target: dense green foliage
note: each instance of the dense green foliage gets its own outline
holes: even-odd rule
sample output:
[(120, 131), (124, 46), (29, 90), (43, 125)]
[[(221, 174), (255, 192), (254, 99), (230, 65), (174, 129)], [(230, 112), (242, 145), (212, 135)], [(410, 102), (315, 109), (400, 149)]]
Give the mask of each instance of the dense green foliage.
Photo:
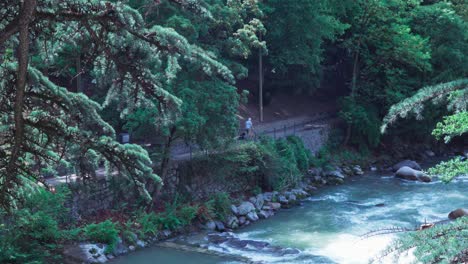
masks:
[[(444, 103), (448, 105), (448, 110), (456, 113), (443, 118), (443, 122), (438, 123), (432, 133), (437, 139), (444, 138), (445, 143), (448, 143), (453, 137), (466, 135), (468, 131), (467, 116), (467, 111), (468, 101), (466, 96), (468, 92), (468, 79), (462, 79), (446, 83), (443, 83), (433, 86), (424, 87), (412, 96), (405, 99), (391, 107), (389, 112), (383, 121), (382, 132), (384, 132), (388, 124), (395, 122), (399, 118), (406, 118), (410, 112), (416, 114), (419, 119), (426, 103), (429, 101), (436, 103)], [(415, 249), (414, 253), (418, 260), (424, 263), (457, 263), (466, 260), (468, 244), (468, 217), (461, 217), (455, 222), (444, 225), (437, 224), (433, 227), (407, 234), (395, 241), (394, 245), (390, 246), (383, 255), (385, 256), (392, 253), (396, 253), (397, 258), (402, 254), (412, 249)], [(446, 182), (450, 182), (457, 176), (468, 174), (468, 160), (459, 157), (448, 161), (443, 162), (428, 170), (433, 175), (440, 175), (442, 180)]]
[(337, 36), (342, 34), (349, 25), (344, 24), (332, 13), (333, 7), (332, 1), (299, 0), (293, 1), (273, 0), (263, 1), (262, 8), (265, 14), (265, 24), (267, 32), (265, 38), (268, 48), (268, 52), (265, 76), (267, 85), (269, 89), (292, 89), (296, 92), (310, 92), (319, 88), (323, 69), (322, 63), (324, 59), (324, 44), (336, 40)]
[(6, 212), (0, 210), (0, 263), (41, 263), (52, 262), (59, 257), (56, 253), (61, 240), (66, 239), (67, 235), (59, 226), (66, 225), (68, 221), (66, 217), (67, 213), (64, 204), (69, 192), (66, 188), (60, 188), (55, 195), (51, 193), (41, 190), (27, 194), (24, 200), (26, 204), (12, 214), (6, 214)]
[[(383, 121), (382, 131), (384, 132), (388, 125), (395, 122), (399, 117), (404, 118), (413, 112), (419, 119), (423, 118), (421, 114), (428, 101), (438, 104), (444, 103), (448, 105), (448, 110), (455, 113), (445, 117), (443, 121), (438, 123), (432, 134), (438, 139), (443, 138), (446, 144), (454, 137), (463, 136), (468, 132), (467, 115), (468, 102), (467, 98), (468, 90), (468, 79), (462, 79), (433, 86), (424, 87), (412, 96), (392, 106), (388, 114)], [(448, 181), (458, 175), (467, 174), (468, 160), (455, 159), (451, 161), (445, 162), (439, 165), (430, 171), (435, 174), (440, 174)]]
[(281, 190), (292, 187), (298, 184), (307, 170), (310, 166), (310, 151), (304, 147), (303, 143), (298, 137), (289, 137), (286, 139), (275, 140), (265, 137), (256, 142), (249, 142), (238, 145), (234, 145), (221, 153), (215, 153), (212, 155), (195, 157), (192, 162), (187, 163), (187, 167), (181, 170), (181, 177), (187, 179), (199, 177), (202, 175), (206, 179), (216, 178), (219, 182), (237, 180), (249, 183), (249, 188), (257, 186), (263, 189), (268, 189)]
[[(154, 200), (170, 167), (173, 146), (186, 144), (211, 154), (195, 156), (182, 172), (186, 178), (244, 179), (253, 192), (260, 190), (282, 190), (297, 185), (310, 165), (325, 167), (331, 162), (352, 161), (357, 163), (386, 136), (425, 135), (429, 129), (436, 138), (449, 142), (468, 133), (468, 6), (465, 0), (133, 0), (126, 1), (75, 0), (7, 0), (0, 3), (0, 205), (0, 262), (25, 263), (52, 262), (59, 244), (70, 239), (86, 239), (108, 244), (111, 251), (119, 234), (134, 244), (133, 230), (145, 237), (164, 229), (177, 230), (197, 220), (226, 219), (230, 209), (229, 193), (210, 195), (202, 204), (184, 204), (177, 200), (167, 204)], [(258, 82), (260, 60), (263, 67), (266, 95), (276, 92), (313, 94), (319, 92), (338, 102), (340, 118), (348, 129), (331, 141), (313, 158), (300, 140), (294, 137), (276, 140), (262, 138), (257, 142), (233, 143), (239, 131), (239, 111), (249, 94), (235, 83), (240, 80)], [(145, 210), (128, 214), (126, 223), (107, 221), (76, 227), (65, 207), (70, 191), (58, 188), (56, 194), (49, 193), (44, 177), (75, 173), (85, 182), (96, 180), (99, 168), (105, 168), (105, 177), (119, 176), (118, 192), (133, 204), (120, 206), (134, 209), (143, 205)], [(442, 175), (447, 181), (467, 171), (468, 160), (458, 159), (439, 164), (429, 173)], [(459, 248), (457, 243), (452, 249), (442, 249), (429, 256), (417, 251), (424, 262), (437, 260), (436, 253), (453, 257)], [(333, 154), (343, 143), (358, 147), (363, 155), (357, 156), (347, 151)], [(117, 139), (119, 132), (130, 132), (133, 144), (120, 144)], [(395, 121), (411, 115), (425, 123)], [(384, 137), (380, 132), (390, 124), (394, 125)], [(152, 143), (147, 150), (137, 143)], [(255, 92), (249, 98), (259, 98)]]

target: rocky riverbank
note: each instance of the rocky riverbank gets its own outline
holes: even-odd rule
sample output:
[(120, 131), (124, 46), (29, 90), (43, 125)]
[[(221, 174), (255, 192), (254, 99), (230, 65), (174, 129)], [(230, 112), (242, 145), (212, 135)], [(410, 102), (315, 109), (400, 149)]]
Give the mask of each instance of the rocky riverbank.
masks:
[(364, 172), (358, 164), (353, 166), (347, 166), (337, 167), (332, 170), (313, 169), (309, 170), (302, 183), (298, 187), (281, 192), (263, 192), (231, 205), (231, 213), (225, 220), (211, 220), (205, 223), (198, 223), (186, 229), (176, 231), (164, 230), (156, 235), (144, 240), (140, 239), (136, 234), (132, 234), (135, 243), (131, 245), (127, 244), (121, 237), (115, 246), (113, 252), (109, 253), (106, 250), (109, 245), (84, 242), (66, 246), (63, 253), (67, 263), (73, 264), (82, 263), (104, 263), (117, 257), (151, 245), (165, 241), (188, 232), (195, 232), (203, 230), (223, 232), (227, 232), (244, 227), (261, 220), (274, 216), (278, 210), (295, 206), (302, 200), (312, 196), (317, 189), (326, 185), (335, 185), (344, 183), (346, 178), (362, 175)]
[[(130, 246), (121, 237), (115, 246), (113, 252), (109, 253), (105, 250), (109, 245), (89, 243), (79, 243), (65, 247), (64, 253), (68, 263), (104, 263), (114, 258), (148, 246), (157, 243), (191, 232), (196, 232), (204, 230), (211, 232), (229, 232), (273, 216), (280, 210), (286, 208), (290, 208), (299, 204), (301, 200), (305, 199), (313, 195), (316, 190), (322, 186), (343, 184), (347, 178), (359, 176), (364, 174), (364, 170), (358, 165), (341, 165), (328, 170), (317, 168), (310, 169), (303, 179), (303, 182), (295, 188), (279, 192), (276, 191), (259, 193), (255, 195), (251, 195), (232, 204), (230, 215), (223, 219), (210, 220), (204, 223), (197, 223), (185, 229), (176, 231), (164, 230), (151, 237), (144, 240), (140, 239), (136, 234), (132, 234), (134, 243)], [(404, 160), (391, 166), (386, 165), (386, 167), (373, 165), (369, 165), (368, 170), (370, 171), (385, 170), (394, 172), (396, 177), (406, 180), (428, 182), (432, 180), (422, 170), (420, 165), (416, 161), (410, 160)], [(428, 150), (425, 155), (433, 155)]]

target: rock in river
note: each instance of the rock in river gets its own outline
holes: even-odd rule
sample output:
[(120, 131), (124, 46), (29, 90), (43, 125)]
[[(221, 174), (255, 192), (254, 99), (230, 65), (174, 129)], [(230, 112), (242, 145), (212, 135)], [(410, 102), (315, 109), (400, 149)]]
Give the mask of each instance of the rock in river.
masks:
[(467, 216), (468, 216), (468, 210), (460, 208), (458, 209), (457, 209), (449, 213), (448, 218), (452, 220), (454, 220), (460, 217)]
[(415, 181), (430, 182), (431, 180), (431, 178), (427, 175), (421, 171), (416, 170), (406, 166), (402, 166), (396, 173), (395, 176), (398, 178), (400, 178), (408, 180)]
[(420, 171), (421, 169), (420, 165), (416, 162), (411, 160), (404, 160), (398, 163), (393, 166), (392, 165), (392, 169), (395, 173), (396, 172), (401, 168), (406, 166), (412, 168), (412, 169)]

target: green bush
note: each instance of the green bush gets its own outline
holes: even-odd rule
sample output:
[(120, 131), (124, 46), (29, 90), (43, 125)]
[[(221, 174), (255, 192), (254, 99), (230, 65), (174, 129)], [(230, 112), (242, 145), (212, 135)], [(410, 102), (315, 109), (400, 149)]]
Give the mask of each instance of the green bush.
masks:
[(240, 180), (246, 183), (250, 186), (257, 186), (263, 189), (271, 189), (280, 190), (294, 186), (301, 181), (302, 175), (306, 172), (310, 165), (310, 154), (299, 137), (290, 137), (286, 139), (275, 140), (267, 137), (263, 137), (257, 142), (250, 141), (215, 154), (208, 156), (200, 156), (183, 166), (180, 173), (182, 179), (188, 182), (197, 175), (216, 180), (220, 182), (230, 180)]
[(83, 232), (86, 238), (91, 240), (95, 242), (107, 244), (106, 253), (114, 252), (113, 251), (119, 239), (119, 233), (118, 229), (117, 224), (110, 220), (106, 220), (106, 221), (98, 223), (89, 224), (83, 228)]
[(215, 218), (224, 221), (230, 215), (231, 211), (231, 202), (228, 194), (224, 192), (220, 192), (213, 195), (212, 199), (211, 199), (207, 202), (211, 205), (209, 205), (212, 209)]
[(309, 150), (305, 147), (303, 142), (299, 137), (295, 136), (290, 136), (286, 138), (288, 142), (291, 146), (294, 152), (294, 155), (297, 166), (299, 170), (303, 173), (304, 173), (309, 169), (310, 165), (310, 161), (311, 155), (310, 150)]
[(262, 154), (263, 160), (261, 171), (263, 178), (263, 186), (269, 189), (282, 190), (294, 186), (299, 183), (302, 178), (303, 173), (309, 168), (309, 160), (307, 152), (301, 140), (295, 137), (288, 139), (274, 140), (270, 138), (262, 138), (257, 144)]
[[(122, 239), (126, 242), (131, 245), (136, 245), (137, 241), (135, 235), (135, 233), (127, 229), (122, 232)], [(143, 239), (146, 237), (143, 235), (142, 235), (139, 237)]]
[[(67, 240), (70, 236), (60, 228), (60, 225), (65, 225), (66, 215), (67, 211), (63, 205), (69, 194), (68, 190), (64, 188), (57, 188), (56, 194), (51, 193), (41, 189), (25, 189), (17, 189), (18, 195), (23, 198), (23, 203), (13, 211), (7, 212), (0, 210), (0, 263), (54, 263), (59, 262), (60, 256), (60, 244), (63, 240)], [(70, 225), (69, 221), (66, 225)]]
[(148, 235), (153, 235), (153, 236), (157, 234), (159, 230), (159, 225), (160, 223), (159, 216), (152, 212), (150, 213), (143, 213), (138, 216), (136, 221), (140, 226), (140, 236), (143, 238), (147, 236)]
[(183, 225), (181, 220), (173, 213), (163, 213), (159, 215), (158, 216), (158, 225), (161, 230), (166, 230), (164, 229), (171, 230), (175, 230), (179, 228)]
[(56, 170), (52, 168), (48, 167), (44, 168), (42, 168), (41, 171), (41, 175), (46, 178), (49, 178), (56, 177), (58, 174)]
[(190, 225), (197, 215), (198, 210), (198, 206), (182, 206), (176, 213), (176, 214), (180, 221), (182, 226), (185, 226)]

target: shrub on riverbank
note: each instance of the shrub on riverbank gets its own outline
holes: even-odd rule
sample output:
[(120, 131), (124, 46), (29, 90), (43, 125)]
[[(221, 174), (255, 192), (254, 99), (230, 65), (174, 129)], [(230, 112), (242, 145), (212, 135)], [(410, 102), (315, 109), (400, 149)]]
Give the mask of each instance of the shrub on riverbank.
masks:
[[(210, 155), (198, 156), (192, 160), (187, 162), (181, 170), (180, 176), (185, 182), (189, 183), (197, 179), (213, 179), (214, 182), (222, 183), (231, 182), (237, 187), (244, 185), (251, 189), (241, 190), (244, 191), (253, 191), (252, 188), (259, 187), (270, 190), (282, 190), (294, 186), (300, 182), (304, 173), (306, 172), (310, 165), (310, 152), (305, 147), (301, 139), (297, 137), (289, 137), (285, 139), (274, 140), (270, 138), (265, 137), (255, 142), (247, 142), (240, 145), (236, 145), (229, 149), (214, 153)], [(236, 182), (241, 182), (244, 184), (236, 184)]]
[(21, 197), (22, 203), (18, 204), (16, 209), (10, 212), (0, 211), (0, 263), (53, 263), (60, 255), (55, 253), (59, 248), (60, 243), (68, 239), (70, 233), (63, 231), (70, 228), (62, 228), (67, 225), (66, 210), (64, 204), (69, 194), (68, 188), (57, 188), (57, 192), (54, 194), (44, 190), (22, 190), (18, 193)]

